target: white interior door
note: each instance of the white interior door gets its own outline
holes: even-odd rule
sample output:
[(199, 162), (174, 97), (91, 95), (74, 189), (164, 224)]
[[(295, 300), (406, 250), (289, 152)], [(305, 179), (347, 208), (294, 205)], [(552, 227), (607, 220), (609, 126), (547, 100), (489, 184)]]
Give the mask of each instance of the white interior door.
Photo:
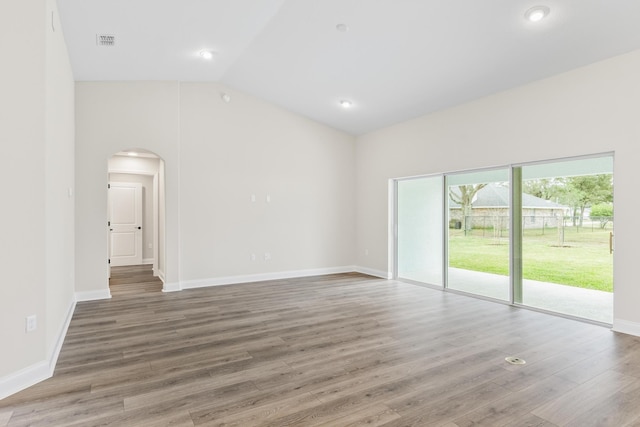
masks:
[(110, 238), (109, 243), (110, 266), (142, 265), (142, 185), (138, 183), (130, 183), (112, 182), (108, 191), (109, 197), (108, 210)]

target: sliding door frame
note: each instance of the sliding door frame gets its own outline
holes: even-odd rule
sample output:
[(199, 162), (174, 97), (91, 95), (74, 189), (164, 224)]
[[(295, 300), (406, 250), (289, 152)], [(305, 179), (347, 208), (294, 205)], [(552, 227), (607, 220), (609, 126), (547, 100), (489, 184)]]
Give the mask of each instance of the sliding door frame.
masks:
[[(615, 152), (604, 152), (592, 154), (510, 164), (508, 165), (440, 173), (391, 179), (389, 183), (390, 196), (389, 200), (391, 205), (389, 210), (390, 224), (389, 230), (390, 240), (390, 269), (392, 278), (423, 286), (497, 302), (562, 317), (610, 327), (611, 324), (536, 307), (523, 304), (523, 254), (522, 189), (523, 185), (522, 174), (522, 169), (527, 166), (573, 161), (606, 157), (611, 157), (615, 167)], [(493, 298), (453, 289), (449, 287), (448, 267), (449, 263), (448, 224), (449, 218), (448, 183), (447, 177), (460, 174), (486, 171), (500, 169), (508, 169), (510, 194), (509, 209), (509, 301)], [(398, 269), (399, 262), (398, 257), (398, 183), (402, 181), (440, 176), (442, 183), (442, 286), (438, 286), (400, 277)]]

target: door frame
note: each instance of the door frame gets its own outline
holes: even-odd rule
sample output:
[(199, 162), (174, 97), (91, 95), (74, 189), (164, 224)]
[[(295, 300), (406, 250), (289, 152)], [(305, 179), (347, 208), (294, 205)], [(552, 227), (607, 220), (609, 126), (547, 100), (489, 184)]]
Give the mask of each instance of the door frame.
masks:
[[(159, 276), (160, 272), (158, 264), (159, 258), (159, 208), (160, 210), (159, 201), (159, 172), (154, 173), (137, 170), (126, 169), (108, 168), (108, 174), (126, 174), (148, 176), (153, 176), (153, 200), (152, 204), (153, 210), (152, 217), (153, 215), (153, 236), (152, 240), (153, 244), (153, 272), (154, 276)], [(162, 160), (159, 156), (158, 160)]]

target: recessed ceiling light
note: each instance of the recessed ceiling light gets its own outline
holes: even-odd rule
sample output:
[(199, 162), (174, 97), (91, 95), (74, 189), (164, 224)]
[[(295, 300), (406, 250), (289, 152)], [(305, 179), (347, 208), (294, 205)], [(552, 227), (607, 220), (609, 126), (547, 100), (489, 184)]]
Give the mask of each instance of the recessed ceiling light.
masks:
[(341, 23), (336, 25), (336, 29), (341, 32), (346, 32), (350, 29), (349, 28), (346, 24), (343, 23)]
[(538, 22), (545, 18), (550, 12), (549, 7), (545, 6), (535, 6), (525, 11), (525, 17), (528, 21), (533, 22)]
[(211, 60), (214, 56), (214, 53), (211, 51), (207, 50), (203, 50), (199, 53), (201, 57), (207, 60)]
[(344, 99), (339, 101), (340, 106), (346, 109), (351, 108), (353, 105), (352, 101), (346, 100), (345, 101)]
[(222, 100), (226, 103), (229, 103), (231, 100), (231, 96), (228, 94), (223, 92), (220, 96)]

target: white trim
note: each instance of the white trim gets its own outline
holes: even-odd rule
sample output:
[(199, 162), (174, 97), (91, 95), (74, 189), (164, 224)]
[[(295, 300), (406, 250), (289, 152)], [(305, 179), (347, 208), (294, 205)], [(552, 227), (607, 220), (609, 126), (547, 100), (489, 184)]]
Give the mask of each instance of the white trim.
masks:
[[(388, 264), (387, 268), (390, 273), (389, 278), (397, 277), (398, 272), (397, 269), (398, 262), (397, 258), (398, 236), (398, 229), (397, 192), (397, 180), (389, 179), (388, 184), (388, 234), (387, 238), (389, 243), (387, 249), (387, 256)], [(377, 274), (374, 274), (375, 276), (382, 277)]]
[(174, 292), (179, 291), (183, 289), (181, 286), (180, 282), (176, 282), (168, 283), (163, 281), (164, 285), (163, 286), (162, 292)]
[(8, 375), (0, 379), (0, 400), (20, 391), (32, 386), (52, 376), (49, 372), (49, 363), (43, 360), (39, 362), (14, 373)]
[(52, 376), (63, 344), (65, 338), (76, 307), (76, 300), (74, 295), (74, 299), (71, 303), (68, 310), (67, 315), (58, 335), (55, 346), (52, 351), (49, 357), (49, 368)]
[(367, 267), (357, 266), (355, 266), (353, 271), (364, 274), (385, 279), (392, 279), (393, 277), (392, 273), (390, 272), (385, 272), (381, 270), (372, 269)]
[(111, 299), (111, 294), (108, 288), (103, 290), (99, 290), (80, 292), (75, 292), (75, 297), (77, 302), (90, 301), (107, 299)]
[(152, 258), (143, 258), (142, 260), (142, 264), (145, 265), (149, 265), (154, 264), (154, 259)]
[(76, 306), (76, 301), (72, 299), (65, 320), (60, 329), (56, 343), (49, 356), (48, 360), (43, 360), (4, 377), (0, 378), (0, 400), (34, 385), (53, 376), (56, 364)]
[(640, 323), (619, 319), (614, 319), (612, 330), (618, 332), (636, 336), (640, 336)]
[(158, 270), (159, 264), (159, 255), (158, 251), (159, 243), (159, 178), (159, 173), (160, 159), (158, 162), (158, 172), (153, 175), (153, 204), (152, 221), (153, 231), (152, 235), (153, 255), (152, 262), (154, 271)]
[(164, 284), (165, 282), (165, 276), (164, 271), (163, 271), (159, 269), (154, 269), (154, 276), (158, 277)]
[(344, 266), (342, 267), (335, 267), (315, 269), (299, 270), (278, 272), (236, 276), (232, 276), (204, 279), (184, 281), (180, 283), (182, 289), (189, 289), (206, 287), (255, 282), (284, 279), (334, 274), (342, 273), (355, 272), (355, 266)]

